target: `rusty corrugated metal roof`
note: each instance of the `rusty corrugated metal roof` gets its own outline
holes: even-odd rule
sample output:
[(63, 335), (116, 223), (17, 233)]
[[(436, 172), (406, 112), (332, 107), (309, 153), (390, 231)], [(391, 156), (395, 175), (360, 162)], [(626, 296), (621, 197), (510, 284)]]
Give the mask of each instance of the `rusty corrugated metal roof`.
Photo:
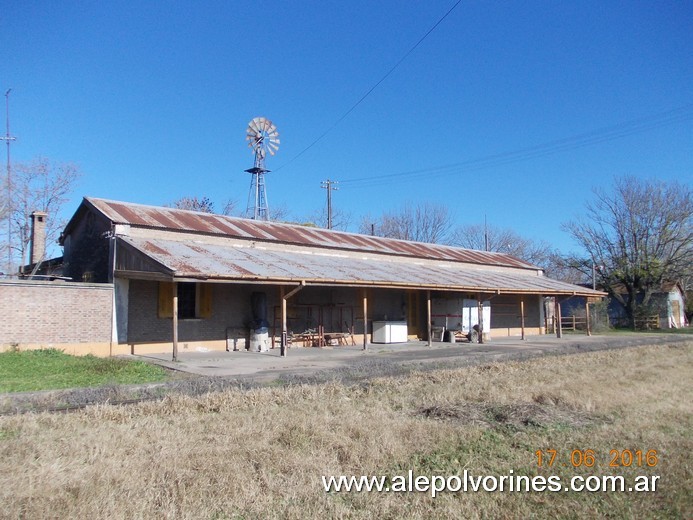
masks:
[(277, 283), (300, 282), (329, 285), (344, 284), (360, 286), (407, 287), (499, 293), (530, 293), (546, 295), (601, 295), (601, 293), (520, 270), (483, 268), (452, 261), (428, 260), (386, 256), (381, 254), (359, 255), (349, 252), (338, 254), (317, 250), (313, 252), (306, 248), (268, 248), (261, 245), (238, 247), (238, 241), (230, 242), (194, 240), (189, 235), (187, 240), (124, 236), (118, 238), (174, 272), (175, 278), (194, 278), (224, 281), (273, 282)]
[(504, 266), (535, 270), (540, 269), (512, 256), (499, 253), (479, 251), (435, 244), (406, 241), (281, 223), (261, 221), (162, 207), (151, 206), (86, 197), (84, 201), (115, 223), (148, 228), (222, 236), (259, 241), (302, 245), (314, 247), (384, 254), (495, 266)]

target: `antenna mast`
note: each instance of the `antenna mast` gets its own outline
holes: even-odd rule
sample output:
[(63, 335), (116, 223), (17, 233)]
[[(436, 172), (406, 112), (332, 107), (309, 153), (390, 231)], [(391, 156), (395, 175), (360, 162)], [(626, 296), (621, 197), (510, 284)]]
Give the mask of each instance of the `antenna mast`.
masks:
[(10, 88), (5, 92), (6, 102), (6, 132), (5, 136), (0, 136), (0, 140), (4, 140), (6, 142), (7, 152), (7, 205), (6, 209), (7, 213), (7, 275), (12, 271), (12, 250), (11, 246), (12, 230), (11, 226), (12, 210), (12, 182), (11, 171), (10, 148), (10, 142), (16, 140), (10, 133), (9, 104), (9, 95), (12, 89)]

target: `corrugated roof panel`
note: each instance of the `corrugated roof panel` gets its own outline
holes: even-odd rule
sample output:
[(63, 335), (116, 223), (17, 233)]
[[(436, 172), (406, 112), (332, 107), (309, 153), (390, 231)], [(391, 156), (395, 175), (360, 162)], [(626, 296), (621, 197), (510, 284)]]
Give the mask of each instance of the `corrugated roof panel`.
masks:
[(185, 232), (211, 234), (230, 237), (297, 244), (316, 247), (401, 255), (414, 257), (513, 267), (528, 269), (538, 269), (522, 261), (504, 254), (471, 250), (447, 246), (377, 237), (287, 224), (252, 220), (226, 216), (106, 200), (102, 199), (87, 198), (86, 201), (115, 223)]
[(354, 285), (411, 286), (438, 288), (453, 290), (517, 292), (549, 294), (602, 294), (580, 287), (535, 275), (482, 269), (451, 262), (391, 259), (376, 256), (360, 257), (352, 255), (317, 254), (298, 251), (273, 249), (258, 247), (239, 247), (229, 244), (128, 237), (118, 237), (158, 262), (174, 270), (177, 277), (186, 278), (192, 277), (224, 280), (273, 281), (278, 282), (290, 280), (329, 284), (345, 283)]

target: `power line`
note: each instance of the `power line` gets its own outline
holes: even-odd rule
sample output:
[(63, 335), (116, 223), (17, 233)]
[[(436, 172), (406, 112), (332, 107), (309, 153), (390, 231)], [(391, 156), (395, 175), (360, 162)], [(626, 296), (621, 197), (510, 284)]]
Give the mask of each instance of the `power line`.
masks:
[(415, 43), (372, 87), (338, 119), (312, 142), (300, 152), (286, 163), (275, 169), (275, 172), (290, 164), (300, 157), (320, 141), (333, 130), (357, 108), (374, 90), (398, 68), (408, 57), (451, 13), (463, 0), (458, 0), (416, 43)]
[(440, 177), (457, 173), (473, 171), (514, 163), (613, 140), (661, 127), (693, 119), (693, 104), (683, 106), (653, 115), (635, 119), (600, 129), (511, 151), (489, 155), (456, 163), (409, 171), (351, 179), (345, 179), (341, 181), (344, 187), (349, 188), (374, 186), (384, 184), (396, 179), (400, 181), (422, 178)]

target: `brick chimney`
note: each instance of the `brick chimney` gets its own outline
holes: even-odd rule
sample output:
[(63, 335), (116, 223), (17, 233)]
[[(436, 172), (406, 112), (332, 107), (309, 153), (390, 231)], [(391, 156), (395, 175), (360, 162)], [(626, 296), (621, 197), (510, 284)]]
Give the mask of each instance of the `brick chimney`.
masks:
[(30, 264), (34, 264), (37, 263), (43, 259), (45, 253), (46, 239), (46, 223), (47, 213), (40, 211), (34, 211), (31, 215), (31, 235), (30, 258)]

